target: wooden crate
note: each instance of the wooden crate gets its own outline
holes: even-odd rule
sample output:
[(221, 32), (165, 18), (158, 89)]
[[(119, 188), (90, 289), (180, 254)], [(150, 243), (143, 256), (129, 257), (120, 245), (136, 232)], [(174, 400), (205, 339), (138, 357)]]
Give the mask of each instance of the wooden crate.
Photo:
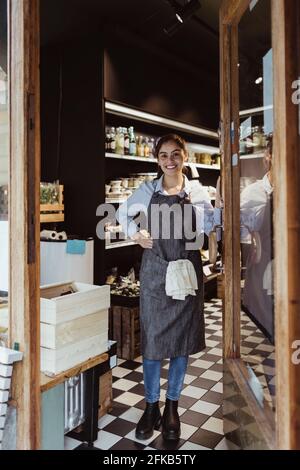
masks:
[(98, 417), (100, 418), (111, 411), (112, 407), (113, 396), (112, 393), (112, 370), (110, 370), (104, 374), (100, 376), (99, 383), (99, 408)]
[(112, 306), (110, 310), (110, 314), (112, 318), (112, 339), (117, 340), (117, 356), (123, 359), (132, 360), (140, 355), (140, 334), (139, 311), (139, 307)]
[(108, 310), (110, 303), (110, 286), (96, 286), (72, 282), (41, 287), (41, 368), (43, 372), (56, 375), (106, 351), (108, 347)]
[[(110, 288), (108, 285), (98, 286), (74, 282), (65, 282), (41, 287), (41, 322), (55, 325), (76, 319), (109, 308), (110, 304)], [(70, 290), (76, 291), (73, 293), (69, 294)]]
[(59, 222), (63, 222), (64, 220), (64, 214), (63, 193), (64, 187), (63, 185), (59, 185), (59, 200), (58, 204), (40, 204), (40, 223)]

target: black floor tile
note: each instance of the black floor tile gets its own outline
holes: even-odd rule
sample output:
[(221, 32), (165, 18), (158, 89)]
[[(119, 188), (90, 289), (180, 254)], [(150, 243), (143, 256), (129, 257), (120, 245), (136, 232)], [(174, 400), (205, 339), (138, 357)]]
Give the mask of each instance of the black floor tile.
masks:
[(128, 451), (132, 450), (134, 451), (139, 450), (143, 450), (146, 446), (132, 440), (124, 438), (117, 442), (110, 450), (121, 450)]
[(104, 431), (124, 437), (136, 427), (136, 424), (120, 418), (117, 418), (109, 424), (103, 428)]

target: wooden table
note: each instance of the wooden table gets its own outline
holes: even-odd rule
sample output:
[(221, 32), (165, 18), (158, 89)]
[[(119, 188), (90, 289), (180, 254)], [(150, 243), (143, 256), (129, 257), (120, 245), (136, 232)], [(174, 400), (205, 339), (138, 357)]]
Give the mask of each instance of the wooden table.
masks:
[(42, 393), (64, 382), (70, 378), (78, 375), (103, 363), (107, 361), (109, 357), (108, 353), (104, 353), (94, 357), (87, 360), (80, 364), (75, 366), (72, 368), (57, 375), (51, 376), (44, 373), (40, 373), (40, 389)]

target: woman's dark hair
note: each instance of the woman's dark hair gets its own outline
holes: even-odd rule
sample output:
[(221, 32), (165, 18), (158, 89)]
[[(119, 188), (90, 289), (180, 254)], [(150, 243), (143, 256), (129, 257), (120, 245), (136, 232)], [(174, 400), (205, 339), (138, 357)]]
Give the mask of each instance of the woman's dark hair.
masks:
[[(157, 142), (154, 151), (154, 155), (157, 159), (158, 160), (160, 150), (163, 144), (167, 143), (168, 142), (175, 142), (182, 151), (188, 156), (188, 150), (186, 142), (183, 138), (176, 134), (171, 133), (161, 137)], [(189, 179), (190, 177), (190, 169), (186, 167), (183, 167), (183, 172)], [(161, 177), (163, 173), (161, 167), (158, 167), (157, 179)]]

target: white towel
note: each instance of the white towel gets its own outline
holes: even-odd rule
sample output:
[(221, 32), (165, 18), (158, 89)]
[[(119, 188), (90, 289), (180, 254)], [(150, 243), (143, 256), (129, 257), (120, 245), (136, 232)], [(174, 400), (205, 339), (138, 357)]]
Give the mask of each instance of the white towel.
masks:
[(180, 260), (169, 262), (167, 269), (166, 276), (166, 283), (165, 285), (166, 295), (171, 297), (176, 300), (184, 300), (189, 295), (195, 296), (198, 288), (197, 276), (193, 265), (191, 261), (183, 259)]

